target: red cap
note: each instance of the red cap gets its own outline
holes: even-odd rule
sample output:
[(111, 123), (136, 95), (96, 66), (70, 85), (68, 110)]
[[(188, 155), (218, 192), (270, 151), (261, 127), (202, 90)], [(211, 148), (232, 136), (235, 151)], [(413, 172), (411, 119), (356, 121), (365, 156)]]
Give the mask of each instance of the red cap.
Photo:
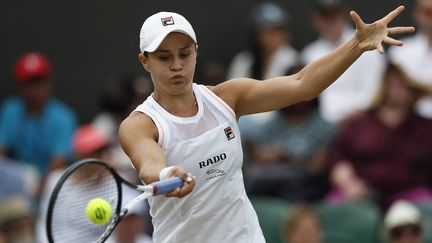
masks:
[(89, 124), (79, 127), (76, 131), (73, 140), (73, 147), (76, 154), (80, 156), (85, 156), (94, 152), (100, 149), (109, 145), (110, 141), (107, 135), (106, 135), (93, 125)]
[(43, 54), (35, 52), (31, 52), (23, 55), (16, 61), (13, 73), (14, 73), (14, 77), (17, 83), (22, 84), (26, 83), (34, 79), (44, 79), (50, 77), (52, 72), (52, 68), (49, 61)]

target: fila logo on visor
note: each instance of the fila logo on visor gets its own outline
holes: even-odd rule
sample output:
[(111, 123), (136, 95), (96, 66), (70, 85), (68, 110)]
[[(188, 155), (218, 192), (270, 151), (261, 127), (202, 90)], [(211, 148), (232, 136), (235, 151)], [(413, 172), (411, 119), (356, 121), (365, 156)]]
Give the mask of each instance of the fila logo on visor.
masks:
[(161, 18), (161, 19), (163, 26), (172, 25), (174, 24), (174, 20), (172, 16), (168, 17)]

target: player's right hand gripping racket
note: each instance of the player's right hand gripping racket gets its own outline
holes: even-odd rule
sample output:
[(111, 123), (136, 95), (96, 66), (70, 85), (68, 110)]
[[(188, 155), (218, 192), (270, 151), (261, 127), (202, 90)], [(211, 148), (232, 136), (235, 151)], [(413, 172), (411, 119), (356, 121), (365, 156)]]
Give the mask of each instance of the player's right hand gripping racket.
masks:
[[(50, 243), (56, 243), (93, 242), (102, 243), (109, 237), (121, 219), (137, 204), (142, 202), (150, 196), (163, 194), (183, 186), (183, 180), (177, 177), (150, 184), (145, 186), (141, 185), (134, 185), (120, 177), (112, 167), (102, 161), (94, 159), (85, 159), (75, 163), (68, 168), (66, 170), (56, 185), (51, 196), (48, 207), (46, 227), (48, 239)], [(107, 201), (111, 204), (113, 213), (109, 221), (104, 224), (95, 224), (88, 219), (86, 215), (86, 211), (87, 203), (93, 198), (101, 198)], [(122, 184), (132, 188), (144, 192), (126, 204), (125, 208), (121, 208), (122, 202)]]

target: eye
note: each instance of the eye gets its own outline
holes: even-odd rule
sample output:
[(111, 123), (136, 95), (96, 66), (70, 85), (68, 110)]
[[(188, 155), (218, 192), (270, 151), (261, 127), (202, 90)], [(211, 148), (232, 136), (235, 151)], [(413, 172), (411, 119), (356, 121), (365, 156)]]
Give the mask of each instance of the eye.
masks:
[(169, 58), (169, 56), (168, 56), (162, 55), (164, 56), (158, 56), (158, 59), (161, 61), (167, 61)]
[(188, 58), (186, 57), (190, 56), (190, 52), (183, 52), (185, 53), (180, 53), (180, 57), (183, 58)]

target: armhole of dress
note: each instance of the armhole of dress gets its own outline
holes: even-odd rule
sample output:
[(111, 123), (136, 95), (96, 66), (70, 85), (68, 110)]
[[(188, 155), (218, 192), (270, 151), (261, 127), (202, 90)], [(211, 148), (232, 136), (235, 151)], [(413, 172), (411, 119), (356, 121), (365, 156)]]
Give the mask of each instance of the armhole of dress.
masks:
[(159, 121), (153, 113), (146, 108), (142, 107), (141, 106), (139, 110), (138, 108), (134, 111), (143, 113), (147, 115), (151, 118), (153, 122), (156, 126), (158, 131), (158, 143), (161, 148), (163, 147), (165, 140), (165, 135), (163, 127)]
[(218, 104), (224, 108), (224, 110), (228, 111), (229, 117), (231, 117), (233, 121), (237, 121), (235, 112), (233, 110), (229, 105), (204, 85), (199, 85), (205, 92), (206, 93), (202, 95), (209, 94), (205, 96), (212, 97), (213, 99), (214, 100), (218, 102), (215, 102), (215, 105)]

